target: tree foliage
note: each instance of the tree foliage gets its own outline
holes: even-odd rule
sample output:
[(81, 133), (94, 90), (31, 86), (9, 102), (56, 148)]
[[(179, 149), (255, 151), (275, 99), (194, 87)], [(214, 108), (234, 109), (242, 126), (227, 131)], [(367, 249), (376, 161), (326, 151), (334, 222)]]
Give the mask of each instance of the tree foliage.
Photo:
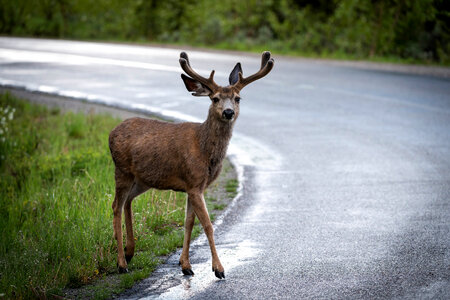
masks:
[(356, 58), (380, 57), (395, 57), (422, 61), (450, 63), (450, 1), (444, 0), (283, 0), (223, 0), (219, 2), (206, 0), (60, 0), (0, 0), (0, 34), (57, 37), (85, 39), (141, 40), (243, 49), (269, 48), (283, 52), (323, 55), (349, 55)]

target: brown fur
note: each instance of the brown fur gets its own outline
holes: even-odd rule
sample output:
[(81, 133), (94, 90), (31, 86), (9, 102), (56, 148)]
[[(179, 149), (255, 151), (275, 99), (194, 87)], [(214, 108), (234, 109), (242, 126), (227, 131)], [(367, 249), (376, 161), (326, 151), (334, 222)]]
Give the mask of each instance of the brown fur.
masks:
[(212, 121), (210, 116), (205, 123), (184, 123), (176, 124), (141, 118), (133, 118), (124, 121), (111, 132), (109, 139), (111, 153), (118, 171), (122, 176), (129, 177), (141, 185), (149, 188), (168, 189), (186, 192), (193, 189), (203, 190), (218, 177), (232, 132), (233, 123)]
[[(113, 224), (115, 237), (118, 244), (118, 266), (120, 272), (126, 272), (128, 263), (134, 255), (135, 245), (132, 224), (132, 213), (131, 204), (133, 199), (150, 188), (163, 189), (169, 189), (186, 192), (188, 196), (186, 207), (185, 234), (180, 263), (184, 274), (193, 275), (189, 261), (189, 246), (193, 224), (197, 215), (208, 238), (212, 255), (212, 267), (217, 277), (224, 278), (224, 270), (218, 257), (214, 242), (213, 229), (206, 207), (203, 196), (203, 192), (219, 175), (231, 136), (234, 123), (239, 114), (239, 89), (234, 86), (220, 87), (212, 83), (212, 75), (210, 81), (199, 77), (202, 81), (182, 76), (188, 90), (199, 96), (209, 96), (212, 101), (206, 121), (200, 124), (187, 122), (177, 124), (141, 118), (127, 119), (111, 131), (109, 138), (109, 145), (115, 166), (115, 175), (116, 189), (115, 198), (112, 206), (114, 214)], [(125, 219), (127, 235), (125, 251), (122, 247), (123, 243), (121, 216), (123, 208), (125, 212)], [(230, 118), (225, 115), (226, 111), (232, 110), (234, 115)]]

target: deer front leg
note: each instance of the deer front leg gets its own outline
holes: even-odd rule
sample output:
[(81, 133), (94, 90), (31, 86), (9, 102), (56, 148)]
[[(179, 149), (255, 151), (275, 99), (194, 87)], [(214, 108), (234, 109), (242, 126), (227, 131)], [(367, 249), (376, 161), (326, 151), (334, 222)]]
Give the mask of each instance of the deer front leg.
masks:
[(189, 259), (189, 252), (191, 236), (192, 231), (194, 224), (195, 218), (195, 214), (189, 196), (186, 201), (186, 205), (185, 222), (184, 227), (185, 227), (183, 247), (179, 262), (181, 266), (184, 275), (194, 275), (194, 272), (192, 270)]
[(206, 235), (207, 235), (208, 240), (211, 251), (212, 257), (212, 269), (216, 276), (220, 279), (225, 278), (223, 265), (222, 266), (217, 253), (214, 240), (213, 227), (211, 222), (209, 216), (204, 199), (202, 193), (189, 193), (188, 196), (191, 201), (194, 211), (201, 223)]

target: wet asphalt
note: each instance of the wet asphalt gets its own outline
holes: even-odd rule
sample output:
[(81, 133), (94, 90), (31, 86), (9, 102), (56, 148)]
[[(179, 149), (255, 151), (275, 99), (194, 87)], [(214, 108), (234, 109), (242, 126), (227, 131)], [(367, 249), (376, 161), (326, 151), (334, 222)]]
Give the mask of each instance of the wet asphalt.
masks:
[[(121, 298), (210, 299), (314, 299), (369, 298), (450, 299), (450, 80), (446, 78), (379, 70), (361, 65), (356, 67), (332, 62), (275, 57), (275, 67), (269, 75), (245, 88), (241, 93), (241, 108), (230, 150), (231, 157), (239, 166), (243, 188), (239, 196), (216, 226), (215, 237), (219, 255), (225, 268), (226, 280), (217, 280), (211, 270), (210, 254), (206, 239), (202, 236), (192, 245), (191, 260), (195, 276), (183, 276), (177, 264), (179, 252), (174, 255), (150, 277), (122, 295)], [(117, 106), (154, 111), (169, 117), (205, 120), (210, 100), (190, 96), (181, 81), (178, 61), (179, 49), (64, 41), (0, 38), (0, 84), (59, 94)], [(206, 75), (214, 67), (218, 84), (225, 84), (234, 64), (240, 60), (246, 76), (259, 68), (259, 56), (255, 55), (187, 50), (193, 68)]]

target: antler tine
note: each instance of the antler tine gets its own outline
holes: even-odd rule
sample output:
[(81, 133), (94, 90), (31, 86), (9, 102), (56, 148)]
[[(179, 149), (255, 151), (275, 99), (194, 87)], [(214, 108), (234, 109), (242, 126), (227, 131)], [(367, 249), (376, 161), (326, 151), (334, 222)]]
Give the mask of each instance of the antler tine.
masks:
[(259, 71), (252, 75), (244, 78), (241, 72), (238, 74), (239, 78), (237, 82), (236, 82), (234, 86), (238, 88), (240, 90), (244, 87), (250, 83), (263, 77), (267, 75), (271, 70), (273, 68), (274, 62), (273, 58), (271, 58), (271, 54), (269, 51), (265, 51), (262, 55), (261, 62), (261, 67)]
[(214, 77), (215, 72), (213, 69), (208, 79), (200, 75), (193, 70), (190, 64), (189, 59), (187, 53), (183, 52), (181, 52), (179, 61), (182, 68), (186, 73), (194, 79), (198, 81), (209, 88), (209, 89), (213, 91), (217, 89), (218, 85), (214, 82), (213, 76)]
[(190, 67), (190, 64), (189, 59), (187, 53), (183, 51), (183, 52), (180, 53), (180, 58), (184, 58), (187, 62), (187, 63)]
[(261, 65), (261, 69), (262, 68), (266, 65), (270, 58), (271, 57), (271, 53), (268, 51), (266, 51), (262, 53)]

